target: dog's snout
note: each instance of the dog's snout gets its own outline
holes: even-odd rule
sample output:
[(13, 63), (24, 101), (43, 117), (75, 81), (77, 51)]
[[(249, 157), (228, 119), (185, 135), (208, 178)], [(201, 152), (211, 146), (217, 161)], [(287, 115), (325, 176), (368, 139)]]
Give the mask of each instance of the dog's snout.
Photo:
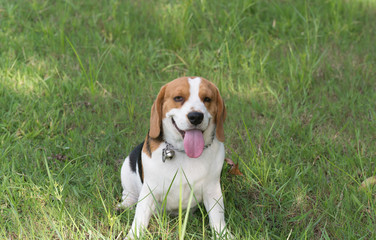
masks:
[(200, 112), (189, 112), (187, 116), (191, 124), (196, 125), (197, 125), (201, 123), (204, 117), (204, 114)]

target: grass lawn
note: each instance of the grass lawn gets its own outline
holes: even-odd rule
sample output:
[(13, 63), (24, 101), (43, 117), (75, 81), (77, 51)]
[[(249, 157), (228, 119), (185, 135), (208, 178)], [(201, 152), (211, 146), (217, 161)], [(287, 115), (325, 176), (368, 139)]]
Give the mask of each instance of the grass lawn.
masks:
[[(121, 239), (125, 237), (134, 216), (134, 210), (115, 211), (121, 197), (120, 168), (123, 160), (134, 146), (143, 140), (148, 130), (150, 109), (160, 87), (167, 82), (183, 75), (199, 75), (213, 81), (219, 88), (226, 103), (228, 114), (225, 126), (227, 156), (237, 162), (244, 176), (233, 176), (228, 173), (229, 166), (224, 166), (222, 179), (228, 225), (236, 239), (376, 239), (376, 188), (372, 185), (360, 189), (361, 183), (376, 174), (376, 0), (248, 0), (125, 1), (113, 0), (84, 1), (0, 0), (0, 239)], [(146, 239), (179, 239), (179, 218), (160, 214), (152, 219)], [(206, 213), (201, 211), (190, 214), (184, 239), (206, 239), (212, 236)]]

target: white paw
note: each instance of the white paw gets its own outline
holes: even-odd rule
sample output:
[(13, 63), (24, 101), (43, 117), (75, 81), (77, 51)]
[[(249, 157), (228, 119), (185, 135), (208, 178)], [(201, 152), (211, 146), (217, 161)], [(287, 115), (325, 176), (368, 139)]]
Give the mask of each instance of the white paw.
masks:
[(137, 201), (133, 201), (135, 200), (129, 198), (125, 198), (125, 200), (124, 200), (120, 203), (116, 205), (117, 210), (124, 209), (133, 209), (136, 205)]
[(141, 235), (139, 231), (134, 232), (133, 230), (130, 230), (127, 235), (125, 239), (126, 240), (130, 240), (139, 239), (140, 235)]
[(122, 203), (120, 203), (116, 205), (116, 210), (127, 209), (128, 208), (129, 209), (133, 209), (134, 207), (134, 205), (129, 205)]
[(235, 239), (233, 235), (231, 234), (229, 230), (226, 229), (221, 232), (222, 233), (215, 232), (215, 239), (224, 239), (231, 240)]

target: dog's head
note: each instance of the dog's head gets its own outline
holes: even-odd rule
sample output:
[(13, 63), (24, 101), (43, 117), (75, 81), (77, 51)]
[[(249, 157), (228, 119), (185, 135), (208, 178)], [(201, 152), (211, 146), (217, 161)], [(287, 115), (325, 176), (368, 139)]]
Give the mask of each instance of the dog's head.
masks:
[(211, 144), (215, 135), (218, 140), (222, 142), (225, 140), (223, 126), (226, 116), (226, 109), (217, 87), (206, 79), (198, 77), (182, 77), (172, 81), (162, 87), (151, 109), (150, 126), (149, 137), (154, 138), (162, 137), (168, 142), (178, 149), (184, 149), (188, 156), (196, 158), (200, 156), (205, 146)]

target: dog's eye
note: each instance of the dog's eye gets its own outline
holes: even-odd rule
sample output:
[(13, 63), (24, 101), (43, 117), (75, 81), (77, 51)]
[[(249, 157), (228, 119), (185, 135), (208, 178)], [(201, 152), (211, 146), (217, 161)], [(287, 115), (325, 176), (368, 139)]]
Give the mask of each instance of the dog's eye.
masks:
[(177, 96), (173, 98), (175, 102), (181, 102), (185, 99), (181, 96)]
[(210, 103), (211, 102), (211, 98), (207, 97), (205, 97), (204, 100), (204, 102), (206, 102)]

